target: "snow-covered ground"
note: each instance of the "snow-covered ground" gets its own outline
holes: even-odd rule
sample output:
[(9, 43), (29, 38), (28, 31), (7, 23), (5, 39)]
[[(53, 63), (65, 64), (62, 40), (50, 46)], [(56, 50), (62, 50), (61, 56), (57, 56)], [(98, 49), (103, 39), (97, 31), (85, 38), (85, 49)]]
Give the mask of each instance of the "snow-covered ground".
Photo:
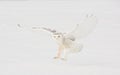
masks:
[[(36, 2), (30, 1), (19, 1), (13, 2), (1, 1), (0, 4), (0, 75), (120, 75), (120, 20), (120, 2), (116, 0), (114, 1), (99, 1), (98, 2), (94, 1), (61, 1), (34, 1)], [(84, 48), (80, 53), (76, 54), (70, 55), (68, 60), (67, 61), (57, 60), (52, 59), (55, 55), (57, 51), (57, 46), (55, 42), (48, 33), (40, 31), (41, 30), (31, 30), (32, 25), (33, 26), (42, 26), (51, 28), (56, 29), (63, 32), (73, 30), (77, 23), (78, 25), (82, 19), (88, 13), (92, 13), (96, 15), (98, 19), (98, 23), (96, 28), (94, 32), (86, 38), (83, 40), (84, 46)], [(17, 24), (21, 24), (26, 28), (22, 29), (17, 27)]]

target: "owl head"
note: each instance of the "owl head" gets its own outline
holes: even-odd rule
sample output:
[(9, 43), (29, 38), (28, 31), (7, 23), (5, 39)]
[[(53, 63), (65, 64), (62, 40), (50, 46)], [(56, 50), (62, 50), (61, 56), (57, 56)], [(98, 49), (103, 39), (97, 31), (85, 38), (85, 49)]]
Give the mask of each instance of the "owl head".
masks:
[(52, 35), (54, 40), (59, 44), (62, 44), (64, 37), (62, 33), (56, 33)]
[(54, 35), (53, 33), (53, 38), (56, 38), (54, 39), (59, 40), (63, 38), (63, 34), (61, 33), (55, 33)]

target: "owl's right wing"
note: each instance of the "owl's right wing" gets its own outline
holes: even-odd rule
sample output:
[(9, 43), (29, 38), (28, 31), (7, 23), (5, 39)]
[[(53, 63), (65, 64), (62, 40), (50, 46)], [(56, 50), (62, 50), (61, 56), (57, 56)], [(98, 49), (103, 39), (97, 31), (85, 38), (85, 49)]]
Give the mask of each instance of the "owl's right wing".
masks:
[(66, 37), (76, 40), (74, 39), (80, 39), (85, 37), (90, 33), (92, 32), (95, 27), (97, 23), (97, 19), (96, 16), (92, 15), (86, 15), (85, 19), (80, 23), (82, 24), (78, 24), (74, 30), (66, 35)]

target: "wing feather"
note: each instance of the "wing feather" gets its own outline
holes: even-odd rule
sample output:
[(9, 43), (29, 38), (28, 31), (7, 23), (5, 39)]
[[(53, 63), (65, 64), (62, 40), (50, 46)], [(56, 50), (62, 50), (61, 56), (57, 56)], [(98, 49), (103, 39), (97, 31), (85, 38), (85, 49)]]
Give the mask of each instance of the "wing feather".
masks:
[(84, 38), (85, 37), (90, 33), (93, 31), (96, 26), (97, 22), (97, 20), (96, 16), (92, 15), (86, 15), (85, 19), (80, 23), (82, 24), (78, 24), (76, 27), (72, 32), (68, 33), (67, 37), (70, 37), (68, 38), (73, 37), (76, 39)]

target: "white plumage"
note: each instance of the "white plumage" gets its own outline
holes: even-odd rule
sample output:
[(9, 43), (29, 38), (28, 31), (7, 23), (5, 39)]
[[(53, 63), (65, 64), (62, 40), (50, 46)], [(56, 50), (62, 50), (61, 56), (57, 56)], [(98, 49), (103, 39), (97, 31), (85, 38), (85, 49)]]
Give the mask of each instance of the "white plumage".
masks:
[[(91, 31), (95, 28), (97, 21), (97, 20), (96, 16), (92, 15), (86, 15), (85, 19), (80, 23), (82, 24), (77, 24), (76, 28), (72, 31), (68, 33), (57, 32), (56, 30), (53, 30), (49, 28), (42, 27), (42, 29), (49, 31), (52, 33), (53, 37), (56, 41), (59, 46), (58, 52), (56, 57), (53, 58), (57, 59), (60, 58), (61, 59), (65, 59), (63, 60), (67, 59), (67, 55), (70, 53), (76, 53), (81, 51), (83, 47), (83, 46), (84, 45), (77, 41), (80, 40), (80, 39), (85, 37), (91, 32), (93, 32)], [(41, 29), (41, 27), (33, 27), (33, 29)], [(64, 51), (64, 56), (61, 56), (61, 55)], [(18, 25), (19, 27), (21, 26), (19, 25)]]
[(82, 44), (77, 41), (78, 40), (85, 37), (91, 32), (93, 32), (91, 31), (95, 28), (97, 21), (96, 16), (92, 15), (86, 15), (85, 19), (80, 23), (82, 24), (78, 24), (75, 29), (71, 32), (69, 33), (65, 33), (57, 32), (56, 30), (52, 30), (48, 28), (42, 28), (49, 31), (53, 33), (53, 36), (57, 42), (59, 46), (59, 48), (57, 56), (56, 55), (55, 59), (63, 57), (61, 55), (62, 52), (65, 52), (65, 54), (62, 59), (67, 59), (68, 52), (69, 53), (73, 53), (80, 52), (82, 50), (83, 46)]

